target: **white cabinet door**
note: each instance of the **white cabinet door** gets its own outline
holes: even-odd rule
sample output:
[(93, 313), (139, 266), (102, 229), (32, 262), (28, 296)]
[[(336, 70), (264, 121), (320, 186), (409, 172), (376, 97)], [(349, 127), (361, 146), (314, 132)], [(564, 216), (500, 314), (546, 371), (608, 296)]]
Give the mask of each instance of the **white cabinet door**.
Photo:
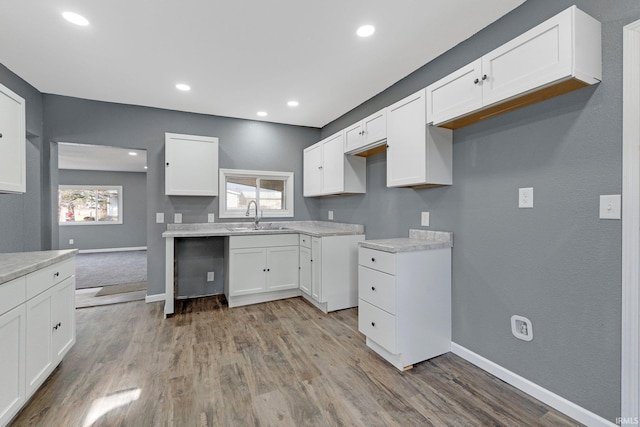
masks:
[(267, 248), (266, 252), (267, 280), (266, 287), (267, 291), (273, 291), (298, 288), (299, 274), (299, 246), (290, 246), (288, 247), (281, 247)]
[(321, 238), (316, 237), (312, 237), (311, 260), (311, 294), (312, 298), (319, 302), (322, 302), (322, 249)]
[(56, 285), (51, 296), (53, 326), (52, 327), (52, 347), (54, 364), (57, 365), (75, 343), (75, 275)]
[(479, 109), (482, 107), (482, 59), (478, 59), (430, 85), (426, 88), (427, 116), (427, 123), (439, 124)]
[(228, 273), (230, 278), (230, 295), (235, 296), (261, 292), (265, 291), (265, 283), (266, 267), (265, 263), (266, 257), (266, 252), (264, 248), (256, 248), (254, 249), (235, 249), (230, 252), (229, 266), (230, 270)]
[(328, 138), (322, 142), (323, 174), (323, 194), (338, 193), (344, 191), (345, 183), (345, 163), (342, 134), (338, 133)]
[(483, 98), (483, 106), (488, 106), (495, 103), (529, 91), (567, 76), (571, 74), (572, 54), (571, 25), (571, 10), (568, 9), (482, 57), (482, 75), (488, 77), (482, 82)]
[(304, 150), (303, 159), (303, 191), (305, 197), (320, 195), (322, 193), (323, 179), (322, 143), (318, 143)]
[(384, 109), (364, 119), (362, 122), (364, 145), (368, 146), (384, 140), (387, 136), (387, 132), (386, 109)]
[(346, 153), (358, 148), (363, 145), (363, 137), (362, 122), (358, 122), (344, 129), (344, 152)]
[(25, 378), (25, 356), (26, 312), (25, 305), (23, 304), (0, 316), (0, 366), (0, 425), (6, 425), (9, 421), (19, 410), (26, 399)]
[(0, 193), (24, 193), (26, 190), (26, 133), (25, 110), (25, 100), (4, 86), (0, 84)]
[(30, 396), (45, 380), (53, 368), (52, 345), (52, 333), (54, 324), (52, 318), (51, 291), (46, 291), (26, 302), (26, 314), (27, 318), (26, 331), (26, 388), (27, 396)]
[(166, 133), (165, 138), (165, 195), (196, 196), (218, 196), (218, 138)]
[(300, 264), (299, 275), (299, 284), (300, 290), (310, 296), (311, 292), (311, 249), (300, 245), (299, 252), (299, 260)]

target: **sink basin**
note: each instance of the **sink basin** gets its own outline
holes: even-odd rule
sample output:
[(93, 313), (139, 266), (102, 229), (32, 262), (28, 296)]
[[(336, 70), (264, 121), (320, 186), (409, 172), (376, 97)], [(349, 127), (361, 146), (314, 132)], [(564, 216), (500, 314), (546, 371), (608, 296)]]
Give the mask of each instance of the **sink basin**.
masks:
[(228, 230), (236, 232), (241, 232), (256, 231), (256, 229), (252, 227), (228, 227)]
[(228, 230), (235, 232), (251, 232), (270, 231), (289, 230), (289, 228), (287, 227), (269, 225), (265, 225), (263, 226), (259, 226), (258, 228), (252, 227), (228, 227)]

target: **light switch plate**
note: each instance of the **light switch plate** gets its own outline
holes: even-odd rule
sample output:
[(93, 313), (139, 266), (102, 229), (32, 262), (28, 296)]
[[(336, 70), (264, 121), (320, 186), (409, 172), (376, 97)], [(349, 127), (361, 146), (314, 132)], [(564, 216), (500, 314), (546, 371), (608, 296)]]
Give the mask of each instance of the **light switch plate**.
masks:
[(533, 208), (533, 187), (527, 188), (519, 188), (519, 192), (518, 207), (521, 208)]
[(207, 272), (207, 280), (208, 282), (212, 282), (216, 279), (214, 279), (215, 275), (214, 277), (214, 272)]
[(600, 200), (599, 215), (600, 219), (621, 219), (621, 195), (601, 195)]
[(334, 212), (332, 211), (328, 211), (328, 220), (333, 220), (334, 218)]
[(174, 216), (174, 223), (178, 224), (182, 223), (182, 214), (180, 213), (175, 213)]
[(430, 218), (430, 213), (428, 212), (422, 212), (421, 215), (421, 226), (429, 226)]
[(156, 213), (156, 223), (164, 223), (164, 213), (160, 212)]
[(72, 245), (74, 244), (74, 239), (69, 239), (69, 244)]
[(214, 223), (215, 221), (215, 214), (213, 213), (208, 213), (207, 219), (208, 223)]

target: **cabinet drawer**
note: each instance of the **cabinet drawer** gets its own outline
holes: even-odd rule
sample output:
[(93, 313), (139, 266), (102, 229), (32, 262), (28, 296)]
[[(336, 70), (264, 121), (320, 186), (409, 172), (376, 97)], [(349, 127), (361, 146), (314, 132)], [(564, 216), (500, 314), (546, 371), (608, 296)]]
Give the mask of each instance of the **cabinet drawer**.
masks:
[(359, 266), (358, 270), (359, 298), (392, 314), (396, 314), (395, 310), (396, 304), (396, 293), (395, 276), (385, 273), (367, 268), (368, 267)]
[(299, 237), (299, 245), (303, 247), (310, 248), (311, 248), (311, 236), (303, 234), (300, 234)]
[(390, 274), (395, 274), (395, 254), (361, 247), (359, 249), (359, 265)]
[(379, 308), (372, 305), (361, 299), (358, 310), (358, 317), (359, 331), (391, 353), (396, 354), (396, 317)]
[(269, 235), (236, 236), (230, 236), (229, 245), (230, 249), (252, 248), (265, 247), (288, 246), (295, 246), (299, 245), (299, 234), (271, 234)]
[(26, 296), (25, 277), (23, 276), (8, 282), (0, 284), (0, 315), (25, 302)]
[(73, 259), (69, 259), (47, 267), (32, 273), (26, 276), (26, 296), (27, 300), (50, 288), (56, 284), (61, 282), (65, 279), (75, 274), (75, 265)]

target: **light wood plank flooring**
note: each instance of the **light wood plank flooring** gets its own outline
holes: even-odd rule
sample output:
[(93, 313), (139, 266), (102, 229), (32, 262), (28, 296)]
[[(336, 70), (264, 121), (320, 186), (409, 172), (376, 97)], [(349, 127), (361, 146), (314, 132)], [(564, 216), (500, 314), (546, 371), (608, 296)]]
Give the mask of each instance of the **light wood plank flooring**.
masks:
[(411, 370), (401, 374), (364, 345), (364, 336), (357, 331), (357, 309), (351, 309), (325, 315), (299, 298), (230, 309), (216, 297), (177, 302), (177, 314), (164, 321), (161, 303), (136, 302), (77, 310), (77, 343), (62, 363), (13, 422), (14, 426), (381, 426), (532, 426), (536, 425), (571, 426), (577, 423), (450, 353), (419, 364)]

